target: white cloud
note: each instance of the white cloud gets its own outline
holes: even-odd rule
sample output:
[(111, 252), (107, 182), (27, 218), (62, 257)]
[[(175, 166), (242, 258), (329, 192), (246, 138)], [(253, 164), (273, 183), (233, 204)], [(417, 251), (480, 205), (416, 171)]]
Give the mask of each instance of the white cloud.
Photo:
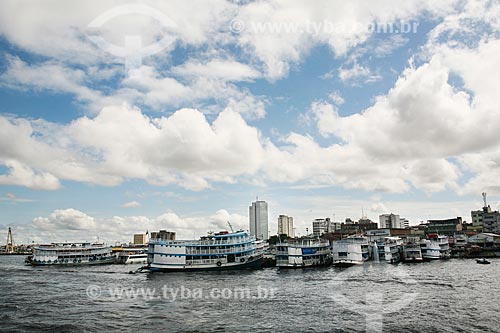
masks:
[(232, 213), (222, 209), (208, 216), (200, 216), (182, 217), (171, 211), (166, 212), (157, 217), (135, 216), (116, 216), (105, 218), (96, 218), (76, 209), (71, 208), (67, 209), (59, 209), (54, 211), (46, 217), (35, 217), (31, 224), (16, 225), (12, 231), (19, 236), (16, 242), (24, 242), (28, 241), (20, 238), (20, 234), (36, 242), (87, 241), (94, 241), (98, 239), (113, 244), (117, 241), (122, 242), (131, 242), (135, 233), (142, 233), (156, 231), (163, 229), (176, 232), (177, 239), (193, 239), (193, 236), (200, 237), (210, 231), (228, 230), (227, 221), (230, 221), (234, 229), (248, 229), (248, 217)]
[(262, 166), (264, 153), (258, 131), (246, 123), (239, 114), (228, 109), (220, 113), (216, 119), (210, 124), (201, 112), (191, 109), (181, 109), (169, 117), (149, 118), (136, 109), (125, 106), (107, 107), (93, 118), (82, 117), (65, 126), (57, 126), (58, 132), (54, 134), (52, 125), (39, 126), (36, 135), (33, 129), (34, 124), (22, 119), (10, 120), (0, 117), (0, 136), (5, 136), (4, 147), (0, 144), (0, 161), (12, 169), (9, 174), (1, 176), (0, 181), (5, 184), (14, 184), (36, 188), (55, 189), (60, 186), (58, 179), (64, 179), (95, 183), (102, 185), (115, 185), (132, 178), (144, 179), (153, 184), (162, 185), (173, 183), (194, 190), (199, 190), (209, 187), (211, 181), (234, 182), (233, 177), (254, 174)]
[(342, 82), (353, 85), (358, 85), (361, 83), (371, 83), (376, 82), (382, 80), (382, 77), (379, 75), (373, 74), (371, 70), (368, 67), (360, 65), (355, 62), (351, 68), (340, 67), (338, 71), (339, 71), (339, 77)]
[(142, 205), (138, 202), (136, 201), (130, 201), (132, 202), (128, 202), (121, 205), (121, 207), (126, 208), (136, 208), (141, 206)]
[(247, 65), (233, 60), (212, 59), (208, 62), (204, 63), (192, 60), (179, 66), (172, 68), (172, 72), (177, 75), (192, 77), (202, 76), (202, 77), (222, 79), (225, 81), (246, 81), (255, 79), (261, 76), (259, 72)]
[(36, 171), (26, 165), (14, 160), (8, 160), (3, 163), (9, 168), (8, 173), (0, 176), (0, 185), (19, 185), (39, 190), (58, 190), (61, 186), (58, 179), (50, 173), (41, 171)]

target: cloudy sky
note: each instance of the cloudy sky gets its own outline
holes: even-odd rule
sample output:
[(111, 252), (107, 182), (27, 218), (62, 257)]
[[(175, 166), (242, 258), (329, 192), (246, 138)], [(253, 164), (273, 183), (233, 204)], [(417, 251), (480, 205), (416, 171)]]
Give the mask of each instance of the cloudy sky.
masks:
[(375, 221), (381, 213), (393, 212), (409, 218), (412, 224), (425, 219), (462, 216), (469, 221), (470, 210), (482, 207), (481, 192), (486, 191), (492, 207), (498, 208), (500, 196), (500, 39), (500, 5), (495, 1), (390, 1), (301, 1), (279, 0), (245, 1), (144, 1), (119, 4), (115, 1), (0, 1), (0, 237), (5, 238), (8, 225), (13, 227), (15, 241), (130, 240), (133, 233), (164, 228), (176, 231), (180, 237), (197, 237), (209, 230), (225, 229), (227, 219), (237, 228), (248, 229), (248, 206), (256, 197), (269, 202), (271, 234), (276, 232), (278, 214), (294, 216), (298, 234), (303, 234), (313, 218), (329, 216), (339, 220), (360, 218), (362, 211)]

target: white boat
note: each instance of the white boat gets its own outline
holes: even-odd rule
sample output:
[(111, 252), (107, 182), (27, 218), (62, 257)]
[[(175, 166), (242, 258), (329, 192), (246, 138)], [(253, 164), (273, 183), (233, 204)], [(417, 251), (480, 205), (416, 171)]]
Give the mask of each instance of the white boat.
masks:
[(117, 263), (124, 264), (147, 264), (147, 247), (125, 247), (120, 249), (117, 253)]
[(35, 246), (33, 250), (33, 255), (26, 258), (26, 263), (36, 266), (51, 265), (92, 265), (113, 263), (116, 261), (116, 257), (112, 253), (111, 247), (100, 243), (86, 243), (54, 243)]
[(449, 237), (441, 235), (433, 234), (429, 234), (427, 239), (423, 239), (420, 243), (422, 254), (424, 260), (449, 259), (451, 255), (448, 238)]
[(384, 257), (386, 262), (391, 263), (399, 263), (401, 260), (402, 239), (398, 237), (385, 237), (384, 240)]
[(362, 264), (369, 259), (369, 247), (367, 238), (362, 236), (352, 236), (332, 243), (333, 264), (337, 266), (345, 266), (358, 265)]
[(327, 266), (332, 264), (332, 256), (329, 242), (324, 240), (314, 239), (306, 238), (308, 239), (298, 239), (282, 243), (278, 243), (276, 246), (276, 266), (282, 268), (299, 268), (319, 266)]
[(150, 239), (148, 246), (148, 264), (147, 268), (151, 271), (184, 271), (207, 270), (255, 269), (262, 267), (263, 252), (256, 247), (256, 239), (244, 231), (240, 231), (232, 233), (224, 231), (222, 232), (202, 237), (198, 240), (170, 240)]
[(410, 262), (422, 262), (423, 260), (422, 254), (421, 247), (419, 243), (408, 243), (403, 246), (403, 256), (402, 260), (407, 263)]

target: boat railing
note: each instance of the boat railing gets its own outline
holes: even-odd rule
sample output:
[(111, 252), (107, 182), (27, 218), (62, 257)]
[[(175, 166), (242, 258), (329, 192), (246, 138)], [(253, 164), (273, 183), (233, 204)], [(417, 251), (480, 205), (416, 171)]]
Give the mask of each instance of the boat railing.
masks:
[(236, 252), (242, 252), (250, 250), (255, 250), (255, 248), (251, 246), (245, 246), (241, 247), (230, 248), (218, 249), (212, 249), (196, 250), (188, 248), (187, 247), (186, 254), (222, 254)]
[(234, 238), (227, 240), (221, 240), (217, 239), (211, 240), (186, 240), (178, 241), (158, 239), (153, 239), (150, 241), (157, 243), (167, 245), (184, 245), (195, 246), (199, 245), (203, 246), (210, 245), (222, 245), (235, 244), (252, 242), (255, 239), (248, 237), (242, 238)]

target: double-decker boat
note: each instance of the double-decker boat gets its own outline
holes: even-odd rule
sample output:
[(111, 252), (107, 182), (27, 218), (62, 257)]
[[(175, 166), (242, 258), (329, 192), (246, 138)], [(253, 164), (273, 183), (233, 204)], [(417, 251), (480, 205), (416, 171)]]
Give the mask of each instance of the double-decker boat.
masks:
[(449, 241), (447, 236), (434, 234), (429, 234), (426, 239), (421, 240), (420, 244), (422, 253), (424, 260), (444, 259), (448, 259), (451, 257), (451, 253), (449, 245)]
[(401, 238), (397, 237), (385, 237), (384, 242), (384, 258), (386, 262), (391, 263), (399, 263), (401, 260), (401, 253), (402, 245), (403, 243)]
[(215, 234), (211, 234), (202, 237), (198, 240), (173, 240), (151, 239), (148, 246), (148, 264), (147, 268), (151, 271), (184, 271), (207, 270), (255, 269), (262, 268), (263, 253), (256, 245), (256, 239), (244, 231), (240, 231), (232, 233), (223, 231)]
[(111, 247), (100, 243), (93, 243), (85, 242), (83, 243), (54, 243), (35, 246), (33, 250), (33, 255), (26, 258), (26, 263), (36, 266), (51, 265), (90, 265), (114, 263), (116, 261), (116, 257), (112, 253)]
[(369, 259), (369, 246), (367, 238), (362, 236), (350, 236), (346, 238), (332, 243), (333, 264), (337, 266), (345, 266), (360, 265)]
[(298, 239), (282, 243), (278, 243), (276, 246), (276, 266), (282, 268), (300, 268), (318, 266), (327, 266), (332, 264), (332, 256), (330, 248), (330, 244), (328, 241), (306, 238), (308, 239)]
[(416, 262), (422, 262), (423, 260), (421, 248), (419, 243), (408, 243), (403, 246), (403, 262), (407, 263)]

